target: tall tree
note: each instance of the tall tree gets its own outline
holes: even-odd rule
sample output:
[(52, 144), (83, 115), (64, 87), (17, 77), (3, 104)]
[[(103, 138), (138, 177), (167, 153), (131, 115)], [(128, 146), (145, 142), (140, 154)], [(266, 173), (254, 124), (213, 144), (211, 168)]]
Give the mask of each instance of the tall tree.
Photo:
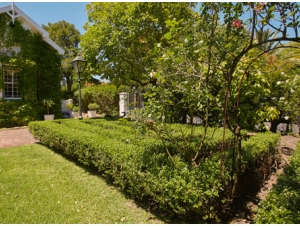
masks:
[(79, 44), (81, 35), (79, 31), (75, 28), (75, 25), (68, 22), (64, 20), (53, 23), (48, 23), (48, 25), (42, 25), (43, 28), (47, 31), (48, 31), (51, 39), (62, 48), (65, 50), (65, 54), (63, 56), (62, 65), (62, 69), (63, 75), (66, 81), (67, 89), (67, 90), (70, 94), (71, 92), (73, 81), (73, 77), (74, 73), (73, 69), (71, 65), (71, 61), (75, 58), (78, 53), (79, 48)]
[(101, 75), (102, 78), (107, 79), (118, 84), (130, 84), (134, 82), (143, 86), (150, 83), (155, 83), (155, 81), (149, 77), (155, 63), (152, 52), (157, 43), (159, 43), (164, 34), (168, 31), (165, 21), (169, 19), (174, 19), (179, 20), (184, 19), (191, 20), (195, 12), (191, 8), (196, 4), (188, 3), (160, 3), (156, 2), (152, 3), (141, 2), (131, 3), (108, 3), (98, 2), (89, 4), (86, 8), (88, 15), (88, 22), (85, 26), (86, 31), (82, 39), (81, 46), (84, 52), (85, 57), (91, 64), (90, 66), (94, 74)]

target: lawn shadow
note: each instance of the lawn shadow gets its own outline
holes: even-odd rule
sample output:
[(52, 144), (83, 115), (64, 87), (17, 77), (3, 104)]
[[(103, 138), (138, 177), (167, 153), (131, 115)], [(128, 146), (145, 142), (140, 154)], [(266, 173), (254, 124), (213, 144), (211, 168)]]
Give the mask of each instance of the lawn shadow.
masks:
[[(114, 181), (112, 177), (108, 176), (106, 176), (100, 172), (99, 171), (96, 167), (92, 165), (88, 166), (80, 162), (76, 159), (64, 153), (60, 150), (55, 148), (51, 148), (44, 144), (40, 142), (36, 142), (36, 144), (43, 146), (49, 149), (55, 153), (61, 156), (67, 160), (73, 163), (77, 166), (83, 169), (91, 175), (96, 176), (102, 179), (106, 182), (108, 186), (111, 186), (115, 188), (120, 192), (128, 199), (132, 200), (136, 206), (141, 208), (146, 211), (150, 213), (157, 219), (165, 223), (184, 223), (182, 222), (178, 222), (177, 220), (173, 219), (169, 219), (167, 215), (162, 211), (159, 208), (159, 206), (149, 199), (148, 200), (144, 199), (142, 201), (134, 199), (130, 194), (129, 192), (123, 191), (118, 187), (114, 184)], [(152, 220), (153, 218), (151, 215), (148, 220)]]

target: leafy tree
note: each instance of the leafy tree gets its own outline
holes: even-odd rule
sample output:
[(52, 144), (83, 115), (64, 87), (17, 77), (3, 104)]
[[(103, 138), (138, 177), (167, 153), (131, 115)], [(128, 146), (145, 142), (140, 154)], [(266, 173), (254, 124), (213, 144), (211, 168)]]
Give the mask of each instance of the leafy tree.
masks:
[(42, 25), (43, 28), (47, 31), (48, 31), (51, 39), (62, 48), (66, 51), (65, 52), (63, 56), (62, 65), (62, 72), (66, 82), (68, 94), (72, 96), (72, 85), (74, 81), (74, 71), (71, 64), (71, 61), (77, 56), (79, 48), (80, 36), (80, 32), (75, 28), (74, 24), (72, 24), (64, 20), (53, 23), (48, 23), (48, 25)]
[[(263, 57), (266, 53), (276, 49), (283, 48), (283, 41), (299, 42), (298, 30), (300, 13), (298, 3), (201, 3), (199, 22), (194, 33), (189, 35), (181, 31), (185, 28), (184, 24), (169, 23), (173, 29), (165, 35), (168, 44), (160, 43), (164, 48), (161, 59), (153, 70), (157, 75), (164, 87), (154, 86), (154, 92), (148, 94), (152, 111), (158, 113), (160, 121), (164, 122), (166, 110), (180, 100), (183, 107), (192, 106), (196, 110), (202, 112), (206, 127), (209, 117), (216, 107), (219, 117), (223, 117), (224, 127), (224, 138), (227, 127), (236, 138), (235, 148), (236, 152), (233, 156), (232, 162), (237, 162), (237, 167), (233, 175), (235, 179), (232, 192), (233, 196), (237, 188), (241, 167), (241, 156), (242, 129), (247, 128), (259, 118), (261, 112), (260, 101), (270, 94), (270, 85), (261, 70), (261, 61), (266, 61)], [(203, 157), (197, 153), (193, 156), (186, 155), (187, 161), (196, 166), (200, 164), (198, 157)], [(263, 34), (271, 29), (271, 38), (259, 38), (256, 34)], [(179, 99), (173, 98), (172, 93), (179, 91), (183, 96)], [(250, 12), (249, 20), (242, 21), (241, 17), (246, 12)], [(192, 99), (192, 95), (197, 86), (202, 87)], [(225, 151), (225, 141), (222, 142), (221, 154)], [(158, 133), (163, 140), (165, 136), (158, 128)], [(223, 160), (221, 155), (220, 168), (222, 173)], [(157, 120), (156, 117), (150, 120)], [(198, 77), (198, 81), (193, 77)], [(272, 35), (277, 32), (276, 36)]]
[(291, 121), (294, 122), (299, 114), (299, 109), (298, 111), (299, 103), (299, 93), (297, 92), (299, 88), (299, 60), (297, 59), (299, 52), (299, 43), (287, 43), (277, 50), (272, 52), (269, 56), (268, 54), (266, 64), (262, 67), (270, 84), (272, 91), (264, 103), (265, 106), (270, 106), (267, 111), (262, 115), (271, 122), (271, 126), (270, 130), (273, 132), (276, 132), (278, 124), (283, 122), (288, 123)]
[(89, 62), (93, 74), (101, 75), (102, 78), (107, 79), (116, 84), (129, 84), (132, 82), (143, 86), (149, 83), (155, 84), (155, 80), (148, 77), (155, 63), (152, 52), (156, 45), (168, 30), (165, 21), (169, 19), (173, 19), (180, 20), (184, 18), (193, 18), (194, 12), (192, 9), (193, 4), (189, 3), (148, 3), (144, 2), (128, 3), (108, 3), (98, 2), (89, 4), (86, 7), (88, 15), (88, 22), (85, 26), (86, 31), (82, 38), (81, 45), (84, 51), (84, 55)]

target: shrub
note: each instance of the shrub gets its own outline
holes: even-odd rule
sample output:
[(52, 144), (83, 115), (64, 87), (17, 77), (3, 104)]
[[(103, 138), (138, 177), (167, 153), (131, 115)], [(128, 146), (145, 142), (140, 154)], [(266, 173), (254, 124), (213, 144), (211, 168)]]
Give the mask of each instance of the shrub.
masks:
[(1, 102), (0, 100), (0, 128), (3, 127), (25, 126), (31, 121), (38, 119), (38, 115), (36, 111), (35, 112), (36, 107), (36, 103), (34, 102), (27, 102), (19, 100), (13, 101), (6, 101), (2, 100)]
[[(219, 162), (220, 154), (217, 150), (198, 167), (193, 167), (180, 155), (176, 154), (176, 149), (170, 157), (164, 149), (162, 143), (147, 133), (141, 134), (134, 129), (134, 124), (125, 124), (103, 120), (78, 120), (66, 120), (31, 122), (29, 126), (31, 132), (45, 144), (59, 150), (85, 164), (95, 166), (104, 177), (112, 180), (115, 185), (135, 199), (151, 203), (168, 216), (181, 222), (195, 223), (204, 222), (218, 222), (221, 211), (226, 204), (226, 197), (224, 193), (231, 181), (232, 164), (229, 160), (231, 152), (226, 151), (224, 155), (225, 160), (224, 171), (221, 178)], [(277, 135), (267, 134), (271, 145), (276, 143)], [(257, 156), (261, 155), (258, 150), (244, 148), (247, 151), (252, 151)], [(202, 130), (199, 126), (197, 134)], [(221, 137), (211, 138), (221, 140)], [(250, 141), (256, 138), (250, 138), (246, 143)]]
[[(84, 87), (82, 90), (82, 108), (84, 112), (87, 112), (89, 103), (95, 103), (99, 105), (99, 109), (98, 110), (100, 114), (104, 114), (115, 115), (119, 106), (119, 94), (118, 94), (116, 86), (112, 84), (100, 84), (102, 85)], [(78, 91), (76, 91), (74, 96), (78, 97)]]
[(99, 105), (95, 103), (91, 103), (88, 105), (88, 109), (91, 110), (97, 110), (99, 107)]

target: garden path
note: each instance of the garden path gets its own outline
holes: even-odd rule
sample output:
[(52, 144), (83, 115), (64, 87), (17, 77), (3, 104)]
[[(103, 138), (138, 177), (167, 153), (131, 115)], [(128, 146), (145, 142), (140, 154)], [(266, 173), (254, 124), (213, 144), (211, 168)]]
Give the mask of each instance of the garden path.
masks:
[(280, 143), (278, 148), (280, 161), (277, 166), (277, 170), (265, 181), (263, 186), (260, 191), (256, 194), (256, 200), (255, 202), (249, 201), (246, 208), (236, 215), (236, 217), (229, 223), (232, 224), (252, 224), (255, 216), (255, 210), (257, 209), (258, 205), (257, 205), (260, 201), (264, 200), (266, 196), (272, 188), (277, 182), (278, 176), (283, 173), (284, 169), (284, 168), (289, 162), (289, 158), (296, 149), (297, 145), (300, 140), (300, 138), (290, 135), (285, 135), (280, 137)]
[(4, 148), (20, 146), (28, 144), (32, 144), (40, 141), (38, 139), (37, 141), (29, 131), (27, 127), (18, 127), (20, 128), (16, 128), (2, 129), (0, 131), (0, 148)]

